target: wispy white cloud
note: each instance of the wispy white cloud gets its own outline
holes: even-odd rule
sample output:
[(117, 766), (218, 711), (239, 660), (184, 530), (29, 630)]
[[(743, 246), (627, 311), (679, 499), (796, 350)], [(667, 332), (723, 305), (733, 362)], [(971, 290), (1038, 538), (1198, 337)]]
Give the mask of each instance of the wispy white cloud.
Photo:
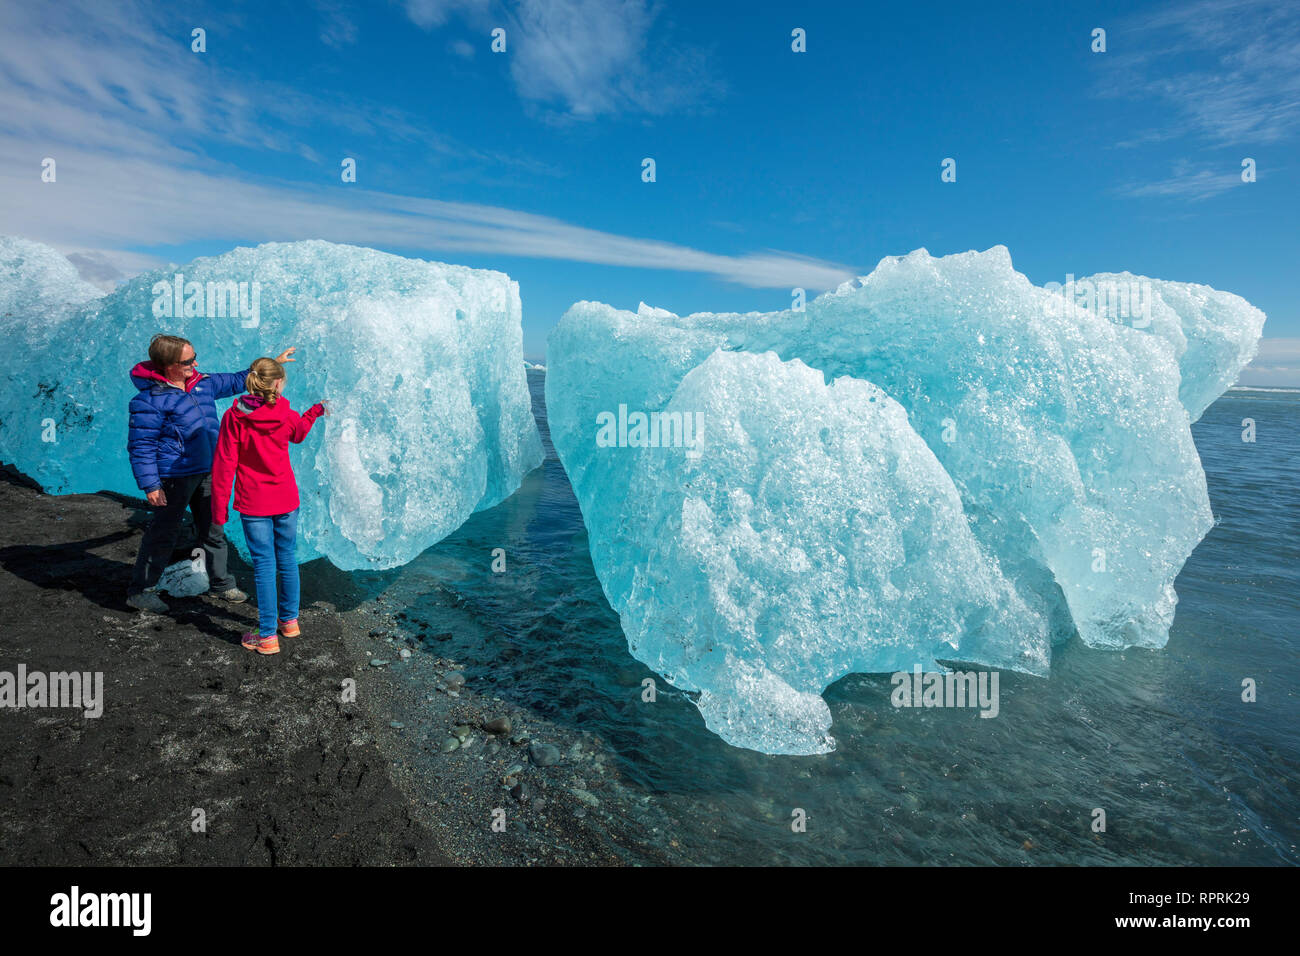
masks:
[(776, 251), (734, 256), (715, 254), (667, 242), (619, 235), (571, 224), (554, 218), (500, 207), (367, 191), (345, 186), (307, 188), (281, 183), (252, 183), (233, 174), (209, 172), (156, 163), (144, 158), (119, 159), (64, 151), (66, 164), (89, 175), (62, 174), (56, 184), (37, 183), (38, 165), (0, 138), (0, 191), (9, 197), (4, 230), (51, 243), (99, 249), (188, 242), (199, 238), (260, 241), (312, 238), (392, 248), (462, 251), (702, 273), (728, 281), (759, 288), (832, 288), (857, 273), (849, 267)]
[(423, 118), (408, 115), (386, 104), (321, 90), (309, 93), (224, 69), (189, 49), (189, 22), (175, 19), (169, 9), (134, 0), (99, 3), (76, 0), (52, 8), (0, 3), (0, 104), (0, 134), (32, 144), (63, 143), (184, 164), (200, 161), (191, 144), (226, 142), (253, 149), (296, 154), (313, 162), (319, 159), (300, 139), (305, 132), (333, 131), (345, 138), (374, 139), (420, 147), (427, 153), (490, 167), (515, 167), (545, 173), (545, 167), (534, 159), (480, 150), (433, 130)]
[(417, 25), (426, 29), (432, 29), (444, 25), (454, 14), (469, 15), (476, 19), (487, 12), (490, 7), (490, 0), (405, 0), (403, 5), (409, 18)]
[(1122, 19), (1109, 34), (1103, 95), (1129, 99), (1136, 96), (1159, 102), (1165, 112), (1139, 140), (1148, 141), (1189, 134), (1218, 145), (1271, 143), (1289, 138), (1300, 132), (1300, 4), (1292, 0), (1198, 0), (1192, 3), (1177, 3)]
[[(0, 131), (0, 230), (83, 252), (85, 269), (105, 283), (131, 264), (115, 250), (207, 240), (242, 242), (315, 238), (392, 248), (534, 257), (701, 273), (753, 287), (829, 289), (857, 273), (851, 267), (770, 251), (725, 256), (655, 239), (619, 235), (509, 208), (370, 191), (354, 185), (314, 186), (254, 178), (209, 158), (192, 144), (232, 142), (254, 149), (311, 152), (295, 140), (294, 128), (315, 123), (373, 138), (375, 142), (409, 142), (463, 156), (474, 152), (437, 136), (417, 120), (386, 107), (306, 94), (219, 72), (176, 38), (188, 36), (188, 26), (161, 22), (156, 9), (132, 2), (46, 8), (0, 5)], [(40, 182), (40, 163), (48, 155), (59, 163), (56, 183)], [(482, 164), (513, 162), (511, 158), (481, 154)], [(50, 62), (72, 64), (67, 71), (49, 69)], [(423, 14), (435, 18), (434, 3)]]
[(1204, 166), (1196, 167), (1186, 161), (1181, 161), (1175, 165), (1172, 175), (1163, 179), (1146, 182), (1131, 182), (1118, 188), (1119, 194), (1134, 197), (1163, 197), (1194, 201), (1209, 199), (1242, 184), (1241, 170), (1225, 170), (1209, 168)]
[(311, 0), (320, 18), (320, 40), (328, 46), (339, 49), (356, 43), (358, 38), (358, 28), (342, 0)]
[(531, 103), (560, 110), (558, 117), (585, 118), (614, 113), (661, 114), (706, 104), (721, 94), (724, 85), (707, 68), (707, 55), (697, 46), (675, 36), (661, 5), (641, 0), (406, 0), (405, 7), (410, 20), (426, 29), (438, 29), (457, 16), (485, 36), (496, 26), (505, 29), (512, 78), (521, 97)]

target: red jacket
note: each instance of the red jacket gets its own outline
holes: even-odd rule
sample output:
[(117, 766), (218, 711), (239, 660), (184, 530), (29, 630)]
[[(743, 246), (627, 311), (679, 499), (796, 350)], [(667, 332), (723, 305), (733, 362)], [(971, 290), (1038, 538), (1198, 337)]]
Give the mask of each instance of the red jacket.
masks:
[(242, 515), (269, 516), (285, 514), (299, 507), (299, 495), (288, 452), (288, 442), (301, 443), (324, 410), (318, 402), (301, 416), (292, 410), (286, 397), (280, 396), (273, 406), (255, 396), (243, 395), (223, 415), (212, 467), (212, 521), (221, 525), (228, 521), (227, 504), (234, 484), (234, 509)]

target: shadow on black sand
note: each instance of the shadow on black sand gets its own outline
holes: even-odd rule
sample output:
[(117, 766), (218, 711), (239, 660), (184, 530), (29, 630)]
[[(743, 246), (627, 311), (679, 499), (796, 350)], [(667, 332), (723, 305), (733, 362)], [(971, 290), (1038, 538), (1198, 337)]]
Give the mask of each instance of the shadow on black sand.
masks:
[[(49, 497), (9, 468), (0, 477), (0, 672), (102, 674), (101, 716), (87, 716), (84, 707), (8, 707), (0, 720), (0, 865), (111, 864), (444, 864), (454, 862), (393, 783), (373, 732), (387, 717), (341, 697), (340, 687), (358, 671), (353, 640), (335, 606), (304, 605), (303, 638), (285, 641), (281, 655), (265, 658), (237, 647), (239, 634), (255, 622), (252, 603), (233, 606), (209, 597), (172, 599), (169, 616), (138, 613), (125, 607), (125, 592), (146, 515), (142, 502), (111, 494)], [(237, 577), (247, 582), (247, 568), (236, 566)]]

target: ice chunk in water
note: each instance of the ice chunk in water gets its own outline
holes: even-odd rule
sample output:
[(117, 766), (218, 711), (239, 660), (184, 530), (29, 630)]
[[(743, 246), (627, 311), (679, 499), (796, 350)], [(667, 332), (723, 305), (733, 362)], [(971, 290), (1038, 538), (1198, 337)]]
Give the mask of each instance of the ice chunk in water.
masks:
[[(1189, 414), (1226, 387), (1252, 353), (1262, 317), (1245, 301), (1208, 290), (1193, 316), (1172, 284), (1161, 328), (1130, 328), (1034, 285), (1014, 270), (1005, 248), (935, 259), (923, 250), (883, 260), (871, 275), (812, 301), (803, 312), (677, 315), (643, 306), (634, 314), (587, 301), (575, 304), (550, 336), (546, 385), (552, 438), (581, 503), (597, 573), (639, 659), (697, 690), (709, 725), (730, 741), (774, 753), (814, 750), (824, 712), (805, 696), (780, 719), (763, 700), (786, 698), (772, 679), (807, 696), (847, 669), (888, 670), (948, 654), (949, 659), (1042, 673), (1048, 642), (1078, 633), (1090, 646), (1164, 646), (1176, 603), (1173, 580), (1212, 522), (1203, 472), (1190, 435)], [(774, 613), (738, 599), (770, 588), (799, 597), (785, 564), (796, 547), (814, 570), (853, 565), (858, 540), (924, 519), (935, 547), (954, 555), (950, 566), (914, 547), (899, 567), (916, 575), (904, 589), (895, 571), (860, 582), (903, 628), (882, 631), (843, 611), (851, 596), (843, 581), (827, 575), (798, 614)], [(907, 491), (904, 472), (877, 465), (910, 446), (891, 425), (891, 449), (874, 448), (872, 465), (851, 444), (811, 443), (796, 421), (843, 431), (848, 427), (831, 409), (857, 395), (844, 381), (875, 385), (905, 412), (912, 441), (926, 445), (956, 491), (959, 509)], [(599, 418), (622, 408), (656, 414), (688, 400), (714, 408), (696, 456), (597, 441)], [(738, 353), (767, 354), (817, 370), (827, 384), (821, 392), (766, 369), (746, 387), (738, 383)], [(814, 460), (840, 454), (839, 464), (775, 480), (760, 444)], [(734, 502), (768, 502), (786, 500), (749, 535)], [(817, 482), (831, 472), (854, 493), (838, 498)], [(693, 560), (696, 574), (659, 572), (644, 586), (646, 568), (686, 568)], [(708, 377), (717, 375), (730, 403), (707, 391)], [(954, 649), (935, 652), (936, 621)], [(830, 530), (853, 515), (860, 524), (836, 537)], [(701, 634), (716, 656), (694, 659)], [(783, 388), (788, 414), (764, 392)], [(969, 534), (978, 562), (958, 540), (956, 528)], [(1195, 385), (1182, 395), (1181, 357)], [(862, 497), (881, 505), (872, 511), (853, 510)], [(858, 645), (846, 653), (829, 634)], [(870, 489), (853, 483), (858, 474), (870, 475)], [(700, 507), (697, 485), (714, 503)], [(988, 623), (1009, 629), (998, 641)], [(988, 586), (969, 576), (980, 566)]]
[(974, 659), (1044, 673), (1049, 659), (1048, 621), (1026, 608), (997, 566), (982, 551), (964, 520), (960, 498), (948, 474), (910, 425), (904, 410), (874, 385), (845, 376), (832, 383), (797, 359), (784, 364), (776, 355), (718, 351), (686, 375), (662, 413), (664, 421), (698, 422), (701, 455), (682, 445), (646, 449), (623, 501), (601, 500), (601, 506), (618, 510), (618, 529), (609, 549), (609, 579), (630, 581), (628, 588), (611, 593), (634, 653), (681, 688), (701, 691), (698, 704), (709, 727), (729, 741), (776, 753), (808, 753), (829, 750), (830, 714), (819, 694), (848, 672), (938, 669), (935, 659)]

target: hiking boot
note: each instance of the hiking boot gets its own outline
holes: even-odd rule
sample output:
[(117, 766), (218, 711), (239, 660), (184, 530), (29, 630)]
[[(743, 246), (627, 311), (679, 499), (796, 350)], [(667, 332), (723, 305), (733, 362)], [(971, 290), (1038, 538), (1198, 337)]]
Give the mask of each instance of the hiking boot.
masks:
[(236, 587), (232, 587), (223, 591), (211, 591), (214, 595), (229, 603), (235, 604), (245, 602), (249, 596), (246, 593)]
[(126, 601), (127, 605), (137, 610), (163, 614), (168, 613), (168, 607), (155, 593), (147, 591), (128, 595)]

